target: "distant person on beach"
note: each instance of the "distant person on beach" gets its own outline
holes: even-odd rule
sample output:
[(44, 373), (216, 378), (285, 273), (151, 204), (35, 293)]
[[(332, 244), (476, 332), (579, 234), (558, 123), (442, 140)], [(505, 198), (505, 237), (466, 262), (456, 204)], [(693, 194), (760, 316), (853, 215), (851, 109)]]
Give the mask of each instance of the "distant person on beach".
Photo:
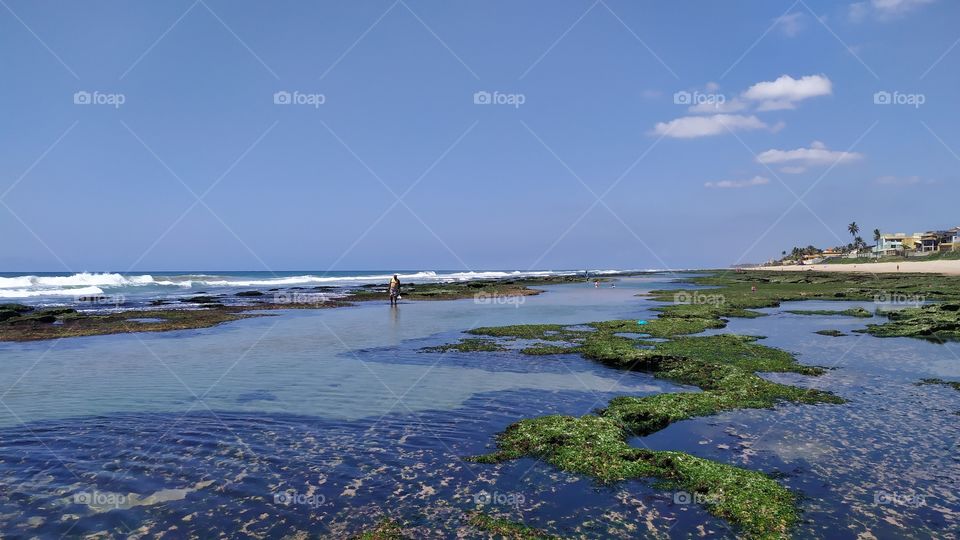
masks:
[(390, 281), (388, 290), (390, 303), (391, 306), (397, 305), (397, 302), (400, 296), (400, 281), (397, 275), (395, 273)]

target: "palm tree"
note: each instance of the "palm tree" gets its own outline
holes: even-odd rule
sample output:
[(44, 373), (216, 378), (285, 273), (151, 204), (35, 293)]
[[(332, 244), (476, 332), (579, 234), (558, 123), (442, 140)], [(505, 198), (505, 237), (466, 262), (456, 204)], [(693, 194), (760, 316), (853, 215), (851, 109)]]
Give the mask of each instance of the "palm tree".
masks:
[[(847, 229), (855, 241), (858, 233), (859, 233), (860, 229), (855, 221), (849, 224)], [(854, 249), (856, 249), (855, 242), (849, 246), (851, 251)]]
[(882, 236), (881, 231), (878, 229), (874, 229), (873, 233), (874, 239), (875, 242), (879, 243)]

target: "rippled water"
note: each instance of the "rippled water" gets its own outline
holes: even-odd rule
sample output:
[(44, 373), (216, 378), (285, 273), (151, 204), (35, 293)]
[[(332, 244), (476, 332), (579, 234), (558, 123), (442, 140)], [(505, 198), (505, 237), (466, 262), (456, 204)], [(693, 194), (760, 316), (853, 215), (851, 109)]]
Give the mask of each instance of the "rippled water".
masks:
[[(418, 536), (452, 537), (464, 533), (463, 512), (477, 506), (563, 534), (603, 537), (734, 535), (726, 523), (643, 480), (602, 487), (528, 458), (497, 466), (463, 463), (460, 458), (488, 450), (494, 434), (516, 420), (543, 414), (584, 414), (616, 395), (675, 391), (679, 388), (644, 374), (610, 370), (574, 356), (524, 357), (514, 352), (424, 354), (417, 349), (457, 339), (461, 330), (476, 326), (536, 322), (574, 323), (624, 317), (653, 317), (651, 301), (633, 296), (640, 290), (668, 286), (662, 277), (622, 280), (615, 289), (576, 285), (555, 286), (519, 305), (477, 305), (471, 301), (407, 303), (394, 310), (379, 304), (314, 312), (286, 312), (197, 331), (95, 337), (24, 344), (0, 344), (4, 367), (0, 376), (0, 534), (7, 536), (152, 536), (165, 531), (173, 537), (247, 534), (275, 538), (309, 530), (311, 535), (345, 536), (390, 515), (418, 527)], [(679, 449), (712, 459), (776, 474), (784, 484), (803, 493), (804, 521), (795, 532), (801, 537), (850, 538), (869, 531), (878, 537), (955, 537), (958, 524), (960, 393), (946, 387), (913, 385), (921, 377), (960, 378), (960, 346), (853, 335), (837, 338), (812, 334), (820, 329), (850, 330), (864, 326), (864, 319), (789, 315), (777, 308), (769, 318), (734, 320), (725, 331), (767, 336), (763, 343), (796, 352), (802, 362), (836, 368), (819, 378), (777, 374), (776, 380), (832, 390), (851, 401), (841, 406), (788, 406), (774, 410), (742, 411), (682, 422), (633, 443), (657, 449)], [(844, 309), (852, 303), (803, 302), (782, 309)]]

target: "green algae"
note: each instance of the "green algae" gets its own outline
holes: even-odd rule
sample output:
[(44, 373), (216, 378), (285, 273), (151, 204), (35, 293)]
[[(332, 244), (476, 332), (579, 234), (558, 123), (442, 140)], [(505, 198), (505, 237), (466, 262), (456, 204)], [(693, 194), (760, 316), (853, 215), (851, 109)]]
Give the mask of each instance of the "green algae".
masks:
[[(714, 275), (690, 278), (685, 281), (702, 288), (686, 290), (660, 290), (649, 293), (653, 299), (668, 302), (679, 300), (684, 302), (658, 308), (667, 316), (734, 317), (764, 315), (751, 310), (780, 306), (781, 302), (808, 300), (863, 300), (881, 303), (918, 304), (930, 301), (938, 304), (913, 307), (880, 313), (890, 320), (885, 324), (868, 324), (866, 329), (855, 331), (879, 337), (911, 337), (941, 342), (960, 340), (960, 277), (928, 274), (879, 274), (875, 275), (820, 273), (816, 272), (788, 273), (752, 271), (739, 273), (718, 273)], [(839, 312), (793, 310), (792, 313), (822, 315), (846, 315), (866, 318), (870, 312), (853, 309)]]
[(469, 330), (466, 333), (470, 334), (504, 338), (551, 340), (562, 340), (588, 333), (585, 331), (573, 331), (566, 328), (565, 325), (553, 324), (533, 324), (531, 325), (519, 325), (496, 327), (480, 327)]
[(513, 521), (502, 518), (491, 516), (485, 513), (477, 511), (470, 513), (467, 520), (468, 524), (477, 529), (499, 538), (510, 540), (555, 540), (562, 537), (548, 534), (538, 529)]
[(462, 352), (487, 352), (504, 351), (508, 349), (495, 340), (485, 339), (474, 338), (470, 339), (465, 339), (453, 344), (447, 344), (423, 348), (420, 352), (447, 352), (451, 351)]
[(842, 337), (848, 335), (843, 332), (838, 330), (832, 329), (828, 329), (824, 330), (819, 330), (813, 333), (821, 335), (833, 337)]
[(866, 329), (854, 331), (868, 334), (878, 337), (912, 337), (938, 341), (960, 341), (960, 303), (943, 303), (886, 312), (885, 315), (890, 321), (883, 324), (869, 324)]
[(626, 443), (627, 431), (616, 419), (595, 415), (587, 415), (579, 418), (567, 416), (547, 416), (524, 420), (512, 425), (498, 437), (499, 452), (473, 458), (477, 462), (492, 463), (523, 457), (536, 457), (566, 471), (592, 476), (604, 484), (634, 478), (657, 478), (658, 487), (683, 490), (696, 494), (710, 512), (740, 525), (749, 535), (757, 537), (774, 537), (784, 534), (797, 519), (795, 495), (771, 478), (763, 474), (673, 451), (655, 451), (633, 447)]
[(950, 387), (955, 390), (960, 391), (960, 381), (948, 381), (943, 379), (935, 378), (925, 378), (920, 381), (917, 385), (941, 385)]
[(668, 311), (689, 310), (691, 306), (722, 316), (733, 316), (736, 311), (780, 306), (780, 302), (817, 299), (824, 300), (862, 300), (882, 302), (896, 300), (922, 299), (931, 301), (948, 300), (960, 300), (960, 276), (945, 276), (930, 274), (879, 274), (873, 275), (814, 272), (790, 273), (759, 271), (739, 272), (718, 272), (713, 275), (687, 278), (683, 281), (702, 288), (683, 290), (659, 290), (648, 293), (656, 300), (681, 303), (664, 307)]
[(873, 316), (873, 314), (865, 309), (859, 307), (843, 310), (788, 310), (784, 312), (797, 315), (822, 316), (844, 316), (862, 318), (869, 318)]
[[(771, 408), (781, 403), (807, 404), (844, 403), (843, 399), (829, 392), (776, 383), (758, 376), (758, 372), (789, 372), (813, 376), (823, 374), (824, 368), (801, 365), (787, 352), (757, 344), (756, 337), (727, 334), (706, 336), (687, 335), (726, 324), (719, 317), (708, 320), (701, 309), (681, 311), (681, 316), (664, 315), (641, 326), (634, 319), (586, 323), (593, 331), (571, 329), (560, 325), (523, 325), (474, 329), (469, 333), (511, 339), (532, 339), (550, 342), (520, 351), (529, 354), (575, 353), (613, 368), (648, 371), (657, 377), (701, 388), (701, 392), (669, 393), (640, 397), (623, 396), (612, 399), (604, 409), (579, 417), (556, 415), (520, 420), (498, 435), (494, 453), (468, 458), (479, 463), (496, 463), (526, 457), (541, 459), (565, 471), (588, 475), (605, 484), (633, 478), (656, 478), (659, 486), (687, 490), (702, 497), (709, 512), (740, 525), (752, 537), (779, 537), (797, 520), (795, 495), (764, 474), (698, 458), (682, 452), (641, 450), (627, 444), (630, 437), (656, 432), (678, 421), (744, 408)], [(617, 335), (638, 332), (651, 337), (669, 338), (663, 342)]]
[(373, 527), (353, 537), (356, 540), (405, 540), (411, 538), (403, 533), (403, 529), (401, 525), (395, 521), (390, 519), (384, 519), (379, 522)]
[(566, 354), (576, 353), (579, 349), (574, 346), (568, 346), (549, 344), (537, 344), (520, 350), (520, 352), (527, 355), (543, 355)]

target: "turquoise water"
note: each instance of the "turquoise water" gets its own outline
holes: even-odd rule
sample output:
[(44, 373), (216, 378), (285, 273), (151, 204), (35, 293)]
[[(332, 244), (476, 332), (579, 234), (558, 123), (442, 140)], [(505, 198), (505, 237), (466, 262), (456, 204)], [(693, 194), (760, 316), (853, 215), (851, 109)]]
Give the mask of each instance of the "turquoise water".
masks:
[[(682, 390), (644, 374), (615, 371), (571, 355), (528, 358), (514, 352), (422, 354), (421, 347), (450, 342), (470, 327), (537, 322), (572, 324), (615, 318), (653, 318), (653, 303), (636, 293), (671, 286), (668, 276), (619, 279), (616, 288), (577, 284), (545, 287), (546, 293), (515, 304), (476, 304), (472, 300), (404, 303), (394, 310), (379, 302), (322, 311), (285, 311), (202, 330), (0, 344), (4, 367), (0, 375), (0, 532), (6, 536), (152, 536), (165, 531), (174, 537), (248, 534), (272, 538), (304, 532), (340, 538), (388, 516), (409, 522), (422, 536), (451, 537), (463, 532), (462, 511), (478, 507), (560, 533), (599, 537), (735, 535), (728, 525), (678, 495), (638, 480), (605, 487), (528, 459), (497, 466), (470, 464), (460, 458), (488, 450), (494, 434), (516, 420), (543, 414), (584, 414), (618, 395)], [(834, 368), (822, 377), (771, 376), (784, 382), (832, 390), (851, 401), (841, 406), (787, 406), (774, 410), (740, 411), (678, 423), (633, 443), (658, 449), (675, 449), (773, 474), (803, 495), (804, 520), (795, 531), (800, 538), (851, 538), (868, 531), (880, 538), (951, 537), (958, 528), (960, 393), (946, 387), (913, 385), (922, 377), (960, 378), (960, 346), (853, 334), (839, 338), (815, 335), (814, 330), (861, 328), (864, 319), (789, 315), (783, 309), (844, 309), (855, 303), (802, 301), (771, 310), (769, 318), (734, 319), (725, 331), (767, 336), (763, 343), (797, 353), (801, 362)]]

